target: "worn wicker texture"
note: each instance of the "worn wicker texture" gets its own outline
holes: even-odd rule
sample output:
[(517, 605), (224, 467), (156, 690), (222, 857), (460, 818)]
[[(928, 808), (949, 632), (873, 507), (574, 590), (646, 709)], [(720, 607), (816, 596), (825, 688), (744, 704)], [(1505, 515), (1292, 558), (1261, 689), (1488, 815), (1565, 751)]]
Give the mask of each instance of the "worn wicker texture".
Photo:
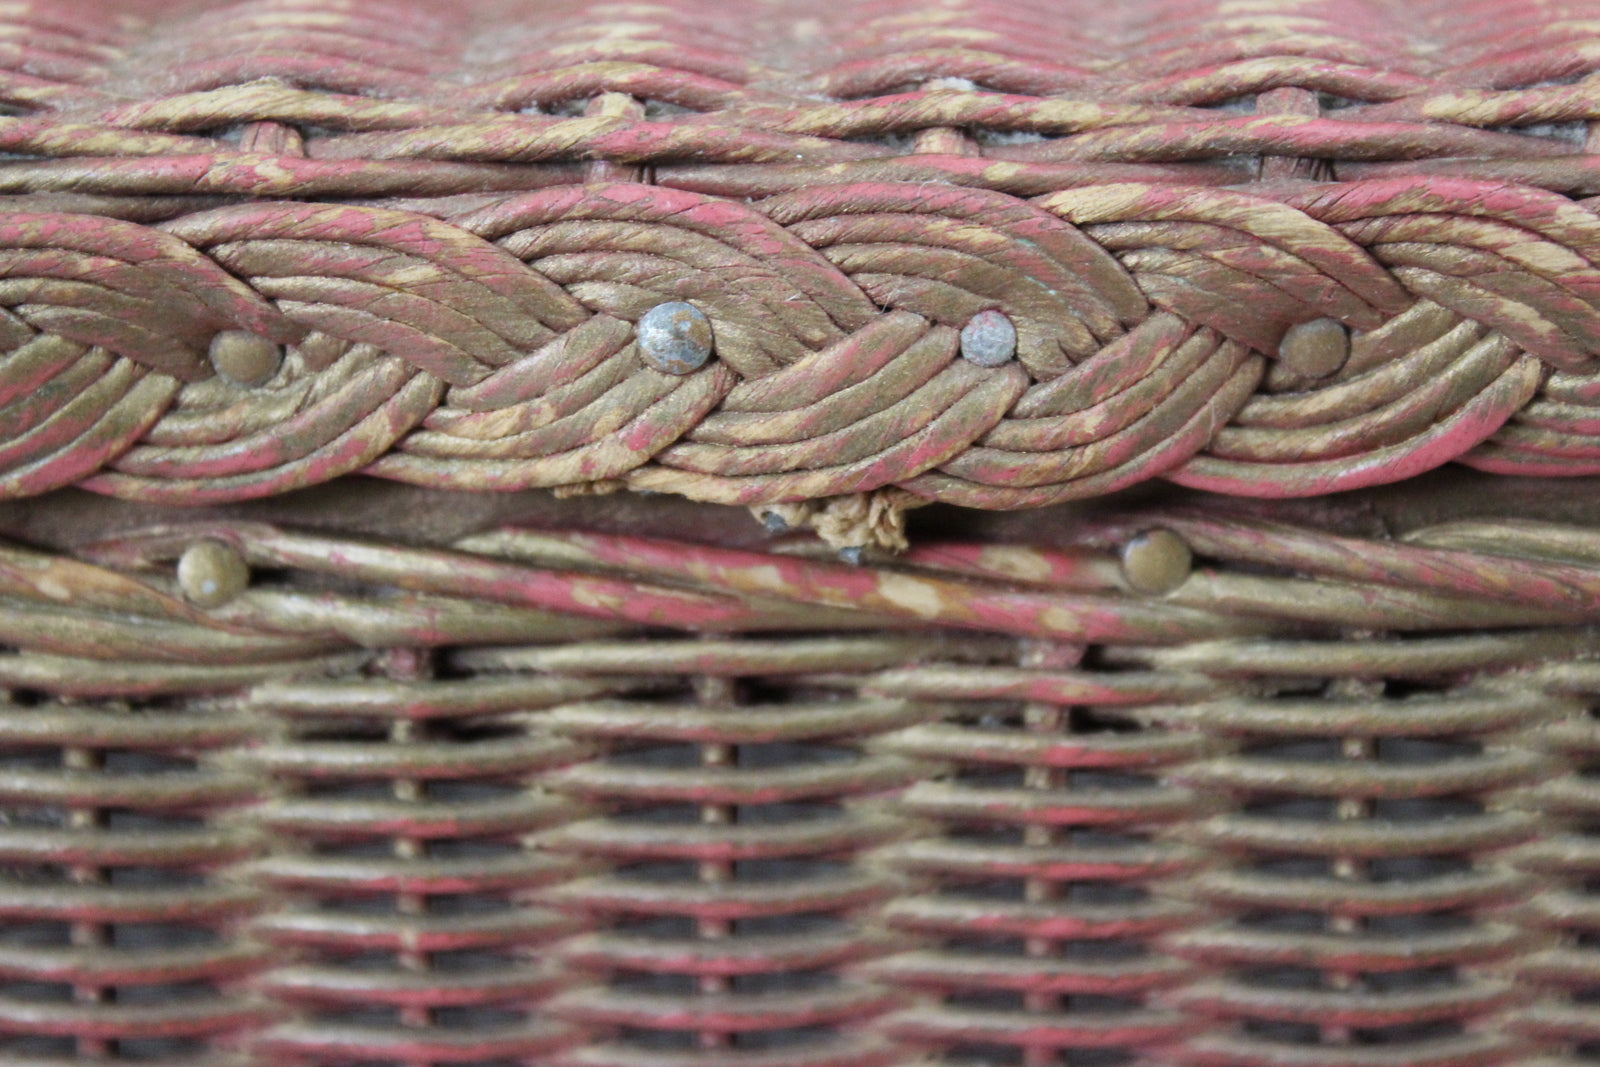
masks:
[[(0, 8), (0, 498), (77, 486), (139, 502), (150, 526), (109, 521), (126, 503), (28, 502), (37, 546), (0, 549), (0, 1065), (139, 1062), (188, 1067), (890, 1067), (924, 1062), (1117, 1067), (1573, 1067), (1600, 1060), (1600, 544), (1592, 514), (1524, 513), (1504, 477), (1471, 481), (1453, 519), (1384, 524), (1341, 506), (1088, 506), (1023, 539), (937, 540), (853, 567), (814, 541), (730, 544), (721, 511), (687, 532), (439, 522), (463, 497), (442, 492), (357, 522), (358, 491), (333, 488), (293, 523), (246, 509), (181, 513), (366, 473), (441, 490), (649, 490), (760, 508), (774, 528), (811, 524), (835, 547), (898, 543), (902, 508), (931, 500), (1010, 510), (1104, 495), (1157, 478), (1238, 495), (1302, 498), (1404, 480), (1456, 460), (1497, 476), (1600, 474), (1600, 153), (1600, 2), (1184, 2), (619, 4), (277, 0), (237, 4), (19, 2)], [(685, 375), (653, 369), (638, 323), (670, 301), (708, 315), (716, 356)], [(961, 331), (1000, 312), (1017, 333), (1015, 353), (962, 343)]]
[[(1050, 549), (991, 542), (924, 544), (894, 565), (851, 567), (827, 558), (617, 535), (500, 527), (440, 546), (397, 545), (236, 521), (117, 534), (62, 555), (11, 547), (0, 553), (0, 682), (10, 694), (0, 711), (0, 1061), (33, 1067), (97, 1060), (197, 1064), (859, 1067), (920, 1062), (1263, 1067), (1574, 1067), (1600, 1058), (1600, 793), (1599, 666), (1600, 543), (1589, 528), (1514, 519), (1443, 522), (1389, 539), (1211, 511), (1104, 514), (1057, 531)], [(203, 610), (175, 558), (236, 551), (255, 572)]]
[[(1402, 479), (1453, 460), (1495, 472), (1544, 475), (1600, 472), (1600, 224), (1587, 197), (1600, 191), (1588, 124), (1599, 118), (1600, 4), (1580, 2), (946, 2), (610, 4), (284, 0), (184, 6), (23, 0), (0, 11), (0, 151), (0, 419), (0, 496), (27, 495), (70, 484), (131, 498), (189, 504), (265, 496), (358, 470), (433, 487), (594, 491), (626, 486), (757, 506), (877, 494), (868, 505), (891, 511), (924, 499), (1015, 509), (1105, 493), (1156, 476), (1235, 494), (1300, 497)], [(640, 361), (632, 326), (653, 305), (691, 301), (712, 319), (717, 358), (682, 378)], [(1019, 332), (1015, 360), (987, 368), (959, 359), (957, 332), (981, 311), (1003, 311)]]

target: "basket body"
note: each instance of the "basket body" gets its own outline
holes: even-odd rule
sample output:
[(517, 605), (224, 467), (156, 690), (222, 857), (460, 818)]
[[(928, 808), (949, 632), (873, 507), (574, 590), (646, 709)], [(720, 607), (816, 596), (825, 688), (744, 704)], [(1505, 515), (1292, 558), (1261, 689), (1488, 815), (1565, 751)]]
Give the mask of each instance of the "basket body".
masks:
[(1205, 1067), (1568, 1067), (1600, 1061), (1600, 507), (1600, 228), (1592, 138), (1600, 6), (1581, 3), (871, 3), (858, 6), (297, 0), (171, 5), (30, 0), (0, 18), (0, 822), (0, 1064), (155, 1063), (195, 1067), (887, 1067), (910, 1063)]

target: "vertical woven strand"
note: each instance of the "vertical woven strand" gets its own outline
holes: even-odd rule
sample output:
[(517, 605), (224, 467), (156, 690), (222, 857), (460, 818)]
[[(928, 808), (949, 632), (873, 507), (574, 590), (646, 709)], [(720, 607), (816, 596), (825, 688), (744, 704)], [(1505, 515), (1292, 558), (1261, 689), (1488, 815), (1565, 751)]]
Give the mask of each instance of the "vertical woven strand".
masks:
[(574, 759), (578, 751), (541, 729), (539, 705), (562, 698), (564, 690), (525, 686), (521, 695), (490, 683), (431, 681), (426, 653), (400, 648), (380, 657), (380, 675), (369, 680), (271, 685), (246, 698), (253, 714), (277, 720), (272, 742), (243, 757), (276, 783), (278, 798), (250, 813), (253, 822), (286, 846), (244, 873), (278, 891), (281, 904), (257, 921), (258, 936), (275, 947), (276, 967), (257, 982), (257, 988), (280, 1007), (285, 1020), (253, 1038), (258, 1061), (315, 1064), (373, 1061), (411, 1067), (516, 1059), (545, 1054), (582, 1036), (544, 1017), (538, 1003), (565, 984), (562, 975), (543, 961), (538, 946), (565, 931), (568, 924), (527, 900), (536, 888), (572, 875), (568, 865), (531, 847), (533, 832), (572, 813), (532, 785), (537, 771)]
[(15, 1063), (120, 1062), (157, 1059), (177, 1065), (215, 1062), (238, 1036), (262, 1024), (263, 1014), (239, 991), (236, 983), (266, 962), (241, 934), (242, 920), (265, 906), (260, 890), (220, 876), (224, 867), (253, 853), (253, 837), (226, 818), (227, 809), (256, 799), (258, 783), (234, 772), (218, 756), (251, 739), (249, 726), (237, 716), (200, 709), (68, 701), (14, 692), (0, 709), (0, 739), (5, 769), (0, 775), (6, 818), (0, 841), (0, 970), (7, 986), (0, 996), (0, 1059)]

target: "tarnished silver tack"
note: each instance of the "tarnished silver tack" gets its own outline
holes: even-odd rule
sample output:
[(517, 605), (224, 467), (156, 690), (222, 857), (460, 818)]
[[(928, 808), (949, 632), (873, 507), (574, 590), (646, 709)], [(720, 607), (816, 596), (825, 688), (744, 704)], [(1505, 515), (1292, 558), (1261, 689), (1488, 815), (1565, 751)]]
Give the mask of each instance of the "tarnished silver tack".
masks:
[(962, 357), (976, 365), (984, 367), (998, 367), (1012, 360), (1016, 354), (1018, 337), (1015, 327), (1009, 318), (999, 311), (989, 310), (976, 314), (960, 332), (960, 349)]
[(181, 556), (177, 568), (178, 585), (185, 598), (197, 606), (204, 608), (219, 607), (234, 599), (248, 587), (250, 580), (249, 566), (240, 553), (230, 545), (216, 540), (203, 540), (190, 545)]
[(261, 385), (276, 375), (284, 359), (283, 347), (261, 336), (243, 331), (226, 331), (214, 335), (209, 347), (209, 359), (216, 373), (233, 384), (250, 387)]
[(639, 319), (636, 330), (639, 353), (646, 363), (658, 371), (676, 375), (688, 374), (704, 366), (711, 356), (714, 344), (711, 322), (703, 312), (687, 302), (668, 302), (656, 306)]

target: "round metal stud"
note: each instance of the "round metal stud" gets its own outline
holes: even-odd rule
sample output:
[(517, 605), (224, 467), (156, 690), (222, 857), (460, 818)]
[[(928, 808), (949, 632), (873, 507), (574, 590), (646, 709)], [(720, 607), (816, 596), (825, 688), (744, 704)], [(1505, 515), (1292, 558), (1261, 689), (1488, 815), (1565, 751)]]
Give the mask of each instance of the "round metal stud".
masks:
[(283, 347), (261, 336), (243, 331), (226, 331), (214, 335), (209, 347), (209, 359), (216, 373), (233, 384), (249, 387), (259, 386), (273, 377), (281, 367), (284, 357)]
[(960, 348), (962, 357), (976, 365), (984, 367), (999, 367), (1015, 358), (1018, 338), (1015, 327), (1007, 316), (997, 310), (988, 310), (976, 314), (960, 332)]
[(1319, 379), (1334, 373), (1343, 366), (1349, 354), (1349, 333), (1342, 324), (1332, 318), (1321, 318), (1293, 326), (1285, 334), (1280, 344), (1279, 358), (1288, 368), (1308, 378)]
[(1150, 595), (1164, 595), (1180, 587), (1191, 573), (1193, 560), (1191, 549), (1181, 537), (1167, 529), (1157, 528), (1136, 535), (1124, 545), (1121, 556), (1123, 573), (1130, 586), (1139, 593)]
[(687, 302), (668, 302), (656, 306), (639, 319), (636, 329), (638, 347), (641, 357), (655, 370), (674, 375), (686, 375), (704, 366), (712, 354), (714, 338), (710, 321), (702, 311)]
[(178, 585), (185, 598), (197, 606), (208, 609), (223, 606), (248, 588), (250, 578), (249, 566), (239, 552), (229, 544), (207, 539), (190, 545), (181, 556), (177, 568)]

